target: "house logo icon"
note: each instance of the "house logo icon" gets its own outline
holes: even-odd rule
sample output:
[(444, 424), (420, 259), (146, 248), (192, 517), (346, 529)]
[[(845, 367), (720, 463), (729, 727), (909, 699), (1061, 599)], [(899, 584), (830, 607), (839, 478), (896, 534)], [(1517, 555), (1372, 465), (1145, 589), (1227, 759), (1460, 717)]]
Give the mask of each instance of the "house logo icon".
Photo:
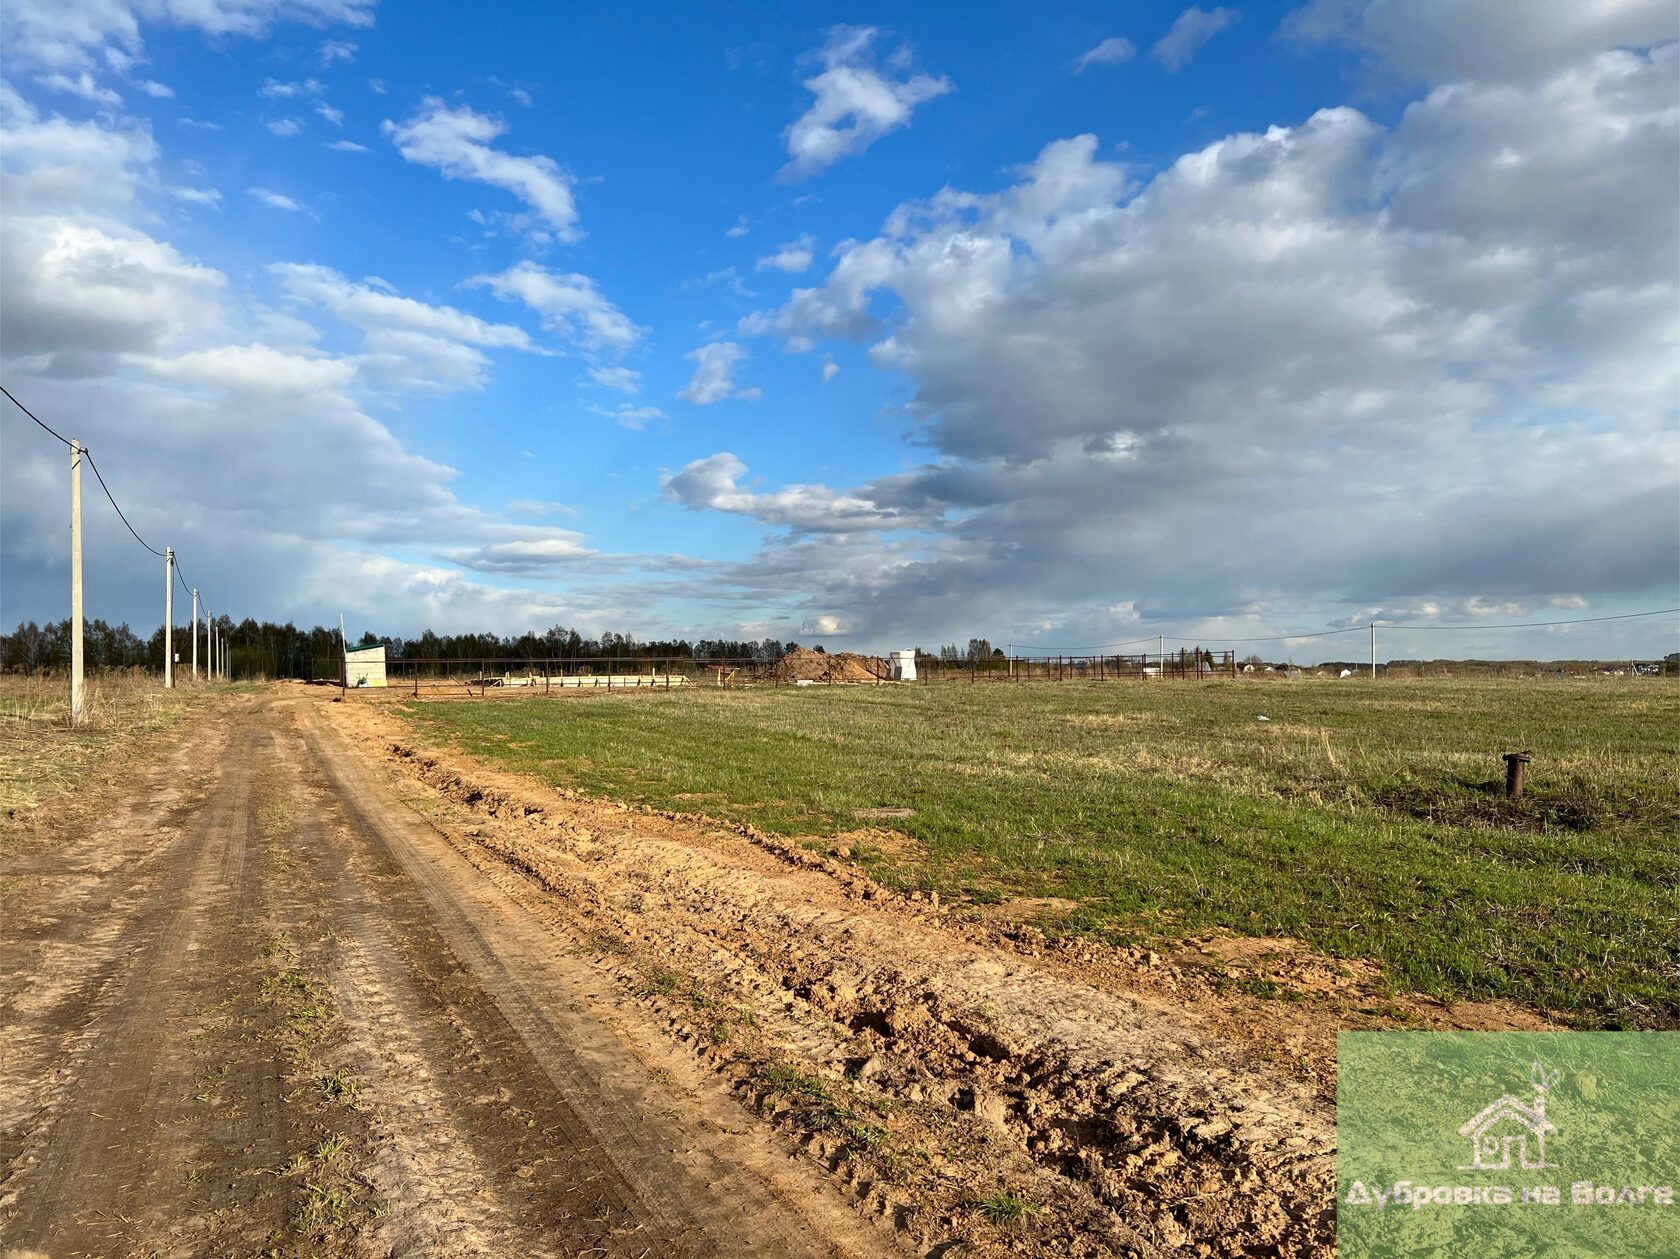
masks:
[(1545, 1114), (1546, 1095), (1561, 1076), (1556, 1072), (1548, 1072), (1543, 1064), (1534, 1061), (1531, 1066), (1532, 1101), (1526, 1103), (1509, 1094), (1503, 1095), (1475, 1115), (1457, 1130), (1471, 1141), (1472, 1161), (1458, 1170), (1503, 1170), (1512, 1168), (1515, 1153), (1517, 1168), (1527, 1171), (1555, 1168), (1556, 1164), (1546, 1162), (1546, 1136), (1558, 1131)]

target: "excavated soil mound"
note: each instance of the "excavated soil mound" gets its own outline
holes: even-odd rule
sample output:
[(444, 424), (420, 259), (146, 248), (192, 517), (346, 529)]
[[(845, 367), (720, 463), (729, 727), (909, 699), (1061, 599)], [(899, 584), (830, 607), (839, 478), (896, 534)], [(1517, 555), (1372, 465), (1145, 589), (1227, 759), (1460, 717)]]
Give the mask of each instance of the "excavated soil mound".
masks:
[(845, 683), (872, 682), (889, 677), (887, 663), (883, 659), (850, 653), (823, 653), (801, 648), (797, 648), (781, 658), (771, 671), (771, 677), (778, 682), (806, 681), (824, 683)]

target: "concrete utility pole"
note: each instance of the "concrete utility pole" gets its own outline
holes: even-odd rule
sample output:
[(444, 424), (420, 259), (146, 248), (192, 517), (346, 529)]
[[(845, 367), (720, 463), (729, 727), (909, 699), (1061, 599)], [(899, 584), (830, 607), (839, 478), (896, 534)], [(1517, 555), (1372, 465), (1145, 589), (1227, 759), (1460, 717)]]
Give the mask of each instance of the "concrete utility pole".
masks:
[(199, 676), (198, 659), (199, 615), (199, 592), (195, 587), (192, 592), (192, 680), (197, 681)]
[(173, 603), (174, 557), (172, 547), (165, 547), (165, 575), (166, 589), (164, 631), (164, 688), (172, 688), (174, 684), (173, 671)]
[(214, 680), (216, 676), (216, 622), (214, 617), (206, 611), (207, 678)]
[(81, 518), (81, 465), (83, 448), (78, 439), (69, 442), (71, 453), (71, 681), (70, 714), (73, 725), (85, 721), (84, 672), (82, 531)]
[(1376, 626), (1374, 620), (1370, 626), (1370, 648), (1371, 652), (1370, 659), (1371, 679), (1375, 681), (1377, 674), (1377, 655)]
[(1164, 681), (1165, 673), (1164, 634), (1159, 636), (1158, 649), (1158, 674)]

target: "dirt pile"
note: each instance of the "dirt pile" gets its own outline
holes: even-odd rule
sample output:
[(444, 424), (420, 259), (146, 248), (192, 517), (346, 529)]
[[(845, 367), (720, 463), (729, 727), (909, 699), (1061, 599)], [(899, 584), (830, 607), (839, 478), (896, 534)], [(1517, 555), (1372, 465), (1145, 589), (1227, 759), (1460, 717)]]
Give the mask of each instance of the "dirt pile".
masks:
[(887, 663), (883, 659), (845, 652), (830, 654), (796, 647), (778, 661), (771, 671), (772, 680), (784, 683), (803, 681), (822, 683), (863, 683), (886, 679), (889, 675)]

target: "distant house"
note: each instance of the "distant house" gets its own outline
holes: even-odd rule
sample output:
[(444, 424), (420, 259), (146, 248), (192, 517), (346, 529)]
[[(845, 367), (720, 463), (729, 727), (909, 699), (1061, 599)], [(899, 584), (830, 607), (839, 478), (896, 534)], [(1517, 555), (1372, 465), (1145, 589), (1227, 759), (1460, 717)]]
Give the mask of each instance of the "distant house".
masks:
[(387, 687), (386, 650), (382, 644), (371, 647), (348, 649), (344, 652), (341, 674), (341, 682), (346, 688)]

